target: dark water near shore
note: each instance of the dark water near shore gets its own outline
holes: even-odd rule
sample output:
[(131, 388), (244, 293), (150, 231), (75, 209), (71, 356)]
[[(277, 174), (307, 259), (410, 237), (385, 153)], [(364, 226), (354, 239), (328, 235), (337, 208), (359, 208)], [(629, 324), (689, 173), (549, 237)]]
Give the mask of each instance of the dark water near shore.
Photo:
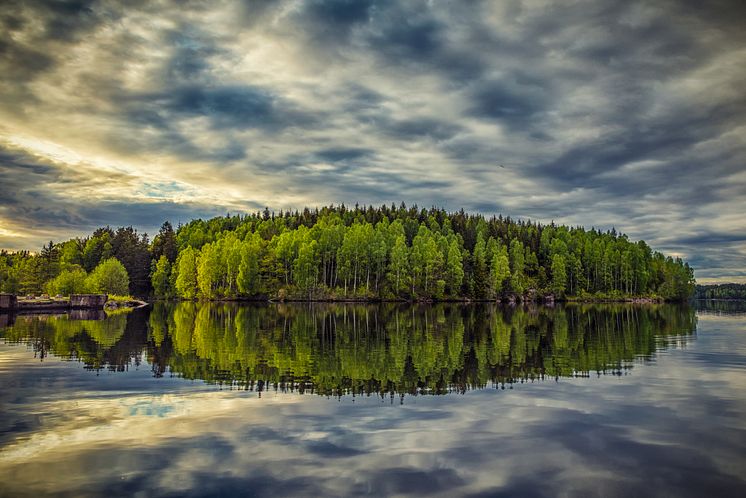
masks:
[(746, 306), (701, 302), (696, 305), (572, 305), (555, 307), (306, 305), (156, 304), (153, 308), (99, 320), (84, 316), (0, 316), (0, 496), (43, 495), (98, 496), (102, 495), (185, 496), (228, 495), (277, 496), (433, 495), (448, 496), (651, 496), (745, 496), (746, 480)]

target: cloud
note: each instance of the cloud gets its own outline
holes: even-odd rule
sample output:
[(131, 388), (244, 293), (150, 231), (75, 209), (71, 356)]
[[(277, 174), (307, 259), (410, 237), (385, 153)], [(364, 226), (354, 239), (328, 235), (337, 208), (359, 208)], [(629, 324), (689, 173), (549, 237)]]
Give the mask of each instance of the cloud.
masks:
[[(406, 2), (329, 0), (220, 3), (181, 2), (177, 11), (165, 2), (14, 2), (5, 7), (0, 22), (7, 35), (0, 43), (0, 141), (24, 156), (50, 159), (52, 149), (54, 166), (2, 156), (5, 248), (33, 248), (51, 237), (84, 232), (95, 218), (72, 205), (91, 192), (106, 192), (90, 203), (147, 205), (149, 218), (252, 209), (259, 205), (282, 209), (342, 202), (373, 204), (403, 201), (514, 217), (616, 229), (691, 259), (701, 279), (744, 278), (746, 244), (733, 239), (746, 230), (741, 214), (746, 208), (746, 100), (741, 86), (746, 74), (746, 41), (739, 15), (744, 8), (729, 2), (583, 2), (539, 6), (528, 2)], [(38, 201), (64, 204), (64, 228), (52, 232)], [(141, 225), (137, 207), (109, 222)], [(45, 190), (18, 183), (27, 172), (43, 179)], [(111, 181), (96, 188), (90, 179), (103, 170)], [(164, 194), (169, 184), (182, 192)]]
[(189, 186), (177, 183), (149, 182), (141, 177), (114, 171), (103, 172), (93, 166), (79, 163), (74, 166), (31, 155), (16, 149), (0, 147), (0, 175), (3, 179), (3, 187), (0, 192), (0, 245), (12, 249), (29, 249), (29, 238), (56, 238), (60, 240), (74, 236), (82, 236), (101, 226), (123, 226), (135, 224), (152, 235), (166, 218), (176, 223), (186, 222), (195, 217), (210, 217), (225, 214), (224, 208), (184, 200), (192, 195)]

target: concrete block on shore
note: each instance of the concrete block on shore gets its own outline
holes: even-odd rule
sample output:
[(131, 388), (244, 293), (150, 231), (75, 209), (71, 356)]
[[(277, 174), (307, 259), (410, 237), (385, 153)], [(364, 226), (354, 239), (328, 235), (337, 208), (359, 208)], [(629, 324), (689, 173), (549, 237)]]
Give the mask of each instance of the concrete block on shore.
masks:
[(74, 294), (70, 296), (70, 306), (73, 308), (96, 309), (102, 309), (108, 299), (108, 295), (104, 294)]

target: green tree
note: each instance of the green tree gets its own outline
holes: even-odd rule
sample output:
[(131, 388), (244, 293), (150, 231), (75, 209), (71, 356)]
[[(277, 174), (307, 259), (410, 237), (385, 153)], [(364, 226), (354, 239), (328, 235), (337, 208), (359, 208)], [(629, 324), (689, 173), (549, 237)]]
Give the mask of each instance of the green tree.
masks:
[(18, 268), (19, 290), (24, 294), (39, 294), (42, 290), (44, 282), (42, 274), (42, 270), (41, 259), (34, 257), (22, 258), (18, 263)]
[(91, 272), (100, 262), (112, 256), (113, 250), (111, 242), (111, 238), (113, 234), (112, 230), (108, 228), (96, 230), (92, 236), (86, 240), (83, 250), (82, 258), (83, 262), (83, 266), (86, 271)]
[(560, 254), (554, 254), (552, 257), (551, 271), (552, 275), (551, 285), (551, 289), (554, 294), (558, 296), (563, 296), (567, 282), (567, 275), (565, 257)]
[(510, 281), (512, 290), (519, 295), (524, 293), (526, 285), (524, 271), (524, 247), (520, 240), (516, 239), (512, 239), (510, 246), (510, 255), (511, 277)]
[(241, 263), (240, 261), (237, 281), (238, 289), (241, 294), (249, 296), (257, 294), (260, 289), (260, 282), (261, 276), (260, 272), (261, 250), (261, 240), (258, 236), (254, 236), (243, 242), (241, 249)]
[(57, 275), (60, 270), (60, 261), (59, 248), (50, 241), (48, 245), (43, 246), (42, 250), (38, 257), (39, 277), (41, 282), (46, 283)]
[(179, 253), (176, 264), (177, 272), (176, 283), (176, 290), (178, 295), (183, 298), (192, 299), (196, 297), (198, 292), (197, 279), (197, 252), (190, 246), (188, 246)]
[(461, 251), (458, 242), (455, 238), (449, 244), (446, 266), (447, 268), (445, 281), (448, 293), (454, 296), (459, 296), (464, 276), (463, 264)]
[(315, 289), (318, 277), (318, 265), (317, 258), (318, 256), (317, 243), (314, 239), (301, 244), (298, 252), (298, 256), (294, 264), (294, 275), (296, 283), (301, 290), (308, 293), (309, 300), (311, 298), (313, 290)]
[(298, 244), (298, 231), (286, 231), (273, 239), (275, 250), (276, 259), (282, 263), (283, 275), (286, 285), (289, 285), (292, 277), (292, 269), (294, 261), (297, 256)]
[(134, 228), (130, 227), (121, 227), (116, 230), (111, 238), (112, 256), (119, 260), (128, 272), (130, 283), (129, 293), (140, 296), (148, 295), (151, 290), (151, 282), (150, 278), (151, 268), (151, 254), (147, 235), (138, 233)]
[(92, 292), (120, 295), (127, 295), (129, 292), (129, 276), (124, 266), (115, 258), (109, 258), (100, 263), (87, 278), (86, 283), (86, 287)]
[(208, 243), (203, 246), (200, 252), (197, 262), (197, 285), (201, 296), (205, 298), (210, 299), (221, 297), (224, 291), (223, 283), (224, 269), (220, 245), (216, 243)]
[(170, 281), (171, 265), (166, 255), (161, 255), (156, 264), (151, 279), (155, 296), (160, 297), (169, 297), (172, 292), (170, 286)]
[(387, 258), (389, 250), (389, 243), (388, 224), (379, 221), (374, 231), (369, 248), (370, 259), (370, 263), (374, 278), (374, 290), (378, 293), (380, 284), (385, 275), (387, 263)]
[(337, 258), (340, 262), (340, 268), (342, 276), (345, 282), (345, 293), (347, 288), (349, 280), (352, 279), (353, 292), (357, 292), (358, 286), (365, 282), (366, 288), (369, 282), (370, 270), (370, 248), (372, 244), (374, 233), (373, 227), (368, 223), (354, 223), (346, 230), (342, 244), (338, 252)]
[(87, 292), (87, 275), (82, 268), (75, 268), (70, 270), (64, 270), (56, 277), (47, 283), (47, 292), (51, 295), (59, 294), (65, 296)]
[(511, 277), (507, 248), (504, 245), (500, 244), (492, 259), (490, 271), (490, 283), (494, 294), (499, 295), (502, 291), (504, 282)]
[(60, 266), (61, 270), (65, 270), (75, 268), (83, 268), (83, 255), (84, 243), (79, 239), (72, 239), (60, 245)]
[(403, 234), (396, 237), (394, 244), (391, 250), (389, 266), (389, 279), (392, 284), (392, 289), (395, 295), (400, 296), (408, 288), (409, 274), (409, 250), (406, 244), (405, 236)]
[(481, 299), (485, 297), (487, 292), (487, 256), (486, 243), (481, 231), (480, 231), (477, 236), (476, 242), (474, 247), (473, 256), (473, 271), (474, 295), (477, 299)]
[(418, 233), (413, 240), (410, 255), (410, 263), (412, 268), (413, 280), (413, 291), (422, 297), (432, 297), (435, 293), (435, 288), (437, 281), (441, 279), (445, 260), (435, 240), (435, 235), (423, 223), (419, 229)]
[(157, 261), (159, 260), (161, 256), (165, 256), (170, 264), (174, 263), (178, 254), (176, 235), (170, 222), (166, 221), (162, 224), (158, 234), (154, 238), (151, 247), (152, 258)]

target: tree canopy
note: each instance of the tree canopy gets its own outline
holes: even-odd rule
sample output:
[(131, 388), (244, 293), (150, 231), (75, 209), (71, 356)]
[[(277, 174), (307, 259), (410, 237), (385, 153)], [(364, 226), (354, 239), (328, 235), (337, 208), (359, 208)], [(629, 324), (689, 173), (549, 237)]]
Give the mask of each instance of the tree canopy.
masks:
[(39, 254), (0, 252), (0, 291), (21, 293), (38, 292), (55, 278), (69, 279), (77, 269), (89, 272), (112, 256), (122, 263), (129, 277), (129, 293), (142, 296), (217, 299), (268, 298), (283, 296), (296, 299), (491, 299), (551, 293), (557, 297), (618, 298), (640, 296), (677, 300), (689, 298), (694, 290), (693, 270), (686, 262), (654, 251), (643, 241), (631, 241), (621, 233), (504, 218), (413, 207), (402, 204), (398, 207), (332, 206), (320, 209), (275, 213), (267, 210), (253, 214), (218, 217), (208, 220), (196, 219), (175, 229), (166, 221), (152, 242), (131, 227), (97, 229), (90, 237), (46, 245)]
[(742, 300), (746, 299), (746, 284), (730, 283), (724, 284), (702, 285), (697, 285), (695, 295), (696, 299), (731, 299)]
[(130, 281), (128, 273), (123, 264), (115, 258), (108, 258), (96, 267), (92, 273), (87, 277), (87, 287), (90, 292), (102, 293), (120, 295), (127, 295)]

